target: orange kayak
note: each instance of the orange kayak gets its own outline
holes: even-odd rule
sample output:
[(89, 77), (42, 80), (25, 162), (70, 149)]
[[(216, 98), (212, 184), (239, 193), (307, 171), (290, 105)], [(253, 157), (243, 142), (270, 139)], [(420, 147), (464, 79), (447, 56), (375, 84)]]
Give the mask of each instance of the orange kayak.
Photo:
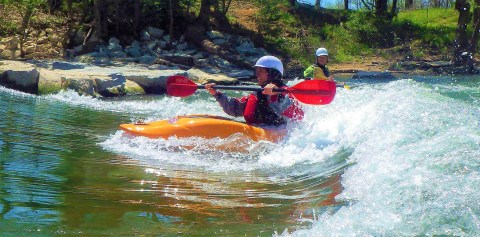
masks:
[(209, 139), (214, 138), (220, 138), (224, 139), (239, 134), (249, 138), (254, 141), (265, 140), (275, 142), (280, 140), (286, 135), (286, 130), (283, 128), (270, 127), (266, 128), (250, 125), (219, 116), (203, 115), (187, 115), (185, 116), (178, 116), (170, 119), (143, 123), (121, 124), (120, 128), (129, 134), (136, 136), (142, 136), (152, 138), (162, 138), (167, 139), (171, 137), (181, 138), (198, 137)]

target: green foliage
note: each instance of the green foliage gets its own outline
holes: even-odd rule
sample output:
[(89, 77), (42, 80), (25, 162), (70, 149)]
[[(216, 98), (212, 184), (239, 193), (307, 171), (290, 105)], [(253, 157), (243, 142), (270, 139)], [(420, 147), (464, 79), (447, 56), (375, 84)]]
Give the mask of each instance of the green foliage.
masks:
[(0, 36), (7, 36), (17, 34), (19, 33), (19, 28), (16, 24), (15, 22), (10, 21), (0, 18)]
[(258, 28), (260, 33), (265, 35), (271, 38), (276, 38), (280, 36), (283, 30), (280, 23), (278, 24), (282, 18), (282, 13), (279, 9), (279, 5), (278, 1), (274, 0), (257, 0), (258, 3), (261, 8), (256, 17), (257, 17)]
[[(454, 42), (458, 18), (458, 13), (452, 9), (432, 9), (426, 10), (417, 10), (400, 12), (397, 18), (393, 23), (397, 37), (397, 44), (404, 43), (413, 40), (413, 39), (418, 40), (424, 45), (436, 50), (443, 50)], [(471, 26), (468, 26), (469, 30), (471, 31)]]
[(142, 8), (143, 20), (143, 24), (150, 25), (148, 24), (156, 25), (160, 24), (164, 24), (166, 23), (165, 19), (167, 15), (168, 5), (168, 1), (166, 0), (146, 0), (141, 3), (143, 3)]
[(403, 11), (399, 12), (397, 19), (399, 21), (408, 21), (412, 22), (417, 25), (425, 27), (456, 27), (458, 19), (458, 12), (451, 8), (431, 8), (429, 9), (421, 9), (417, 10)]

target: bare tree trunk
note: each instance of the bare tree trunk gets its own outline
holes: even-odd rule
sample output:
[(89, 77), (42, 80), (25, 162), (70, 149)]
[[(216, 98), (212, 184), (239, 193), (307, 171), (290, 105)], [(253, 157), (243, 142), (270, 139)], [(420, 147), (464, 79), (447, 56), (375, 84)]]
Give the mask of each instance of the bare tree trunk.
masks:
[(92, 40), (94, 41), (98, 41), (102, 39), (103, 35), (107, 32), (104, 33), (103, 24), (103, 0), (94, 0), (94, 19)]
[(397, 14), (397, 0), (392, 0), (391, 16), (396, 16)]
[(169, 17), (169, 34), (172, 38), (173, 36), (174, 19), (174, 14), (173, 5), (172, 1), (174, 0), (169, 0), (169, 11), (168, 9)]
[(375, 11), (377, 16), (385, 16), (387, 12), (388, 6), (387, 0), (375, 0)]
[(454, 52), (453, 61), (454, 65), (459, 66), (465, 65), (468, 57), (468, 44), (467, 33), (466, 29), (471, 17), (470, 14), (470, 3), (466, 0), (457, 0), (455, 4), (455, 8), (459, 13), (459, 17), (456, 32), (454, 46)]
[(475, 7), (473, 11), (473, 21), (474, 23), (473, 28), (473, 32), (472, 36), (470, 40), (469, 57), (468, 56), (467, 61), (466, 65), (469, 73), (474, 73), (475, 67), (474, 69), (475, 57), (476, 51), (479, 37), (480, 23), (480, 0), (475, 0)]
[(315, 4), (314, 5), (315, 9), (319, 9), (320, 7), (320, 0), (315, 0)]
[(48, 0), (49, 12), (53, 15), (55, 11), (56, 11), (61, 7), (62, 1), (60, 0)]
[(140, 24), (141, 12), (141, 4), (142, 4), (141, 0), (135, 0), (134, 3), (134, 14), (133, 31), (136, 37), (137, 35), (138, 37), (139, 28)]
[(73, 45), (71, 45), (70, 41), (74, 27), (74, 21), (73, 0), (67, 0), (67, 9), (68, 13), (67, 26), (67, 32), (64, 38), (63, 43), (63, 47), (66, 48), (68, 48)]
[(344, 8), (345, 10), (349, 10), (349, 0), (344, 0)]
[(414, 1), (412, 0), (405, 0), (405, 8), (407, 9), (411, 9), (413, 6)]
[(197, 18), (197, 21), (208, 28), (210, 27), (211, 8), (213, 4), (213, 0), (201, 0), (201, 5), (199, 14)]

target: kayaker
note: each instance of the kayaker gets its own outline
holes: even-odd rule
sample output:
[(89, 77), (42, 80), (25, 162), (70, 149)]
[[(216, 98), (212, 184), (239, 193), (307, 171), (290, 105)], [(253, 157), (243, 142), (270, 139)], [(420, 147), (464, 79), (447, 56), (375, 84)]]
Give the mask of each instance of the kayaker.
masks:
[(250, 95), (239, 98), (232, 98), (214, 89), (215, 83), (206, 84), (205, 87), (216, 99), (226, 113), (234, 117), (243, 116), (247, 124), (266, 125), (271, 125), (278, 126), (286, 124), (289, 120), (301, 120), (303, 117), (303, 111), (299, 106), (297, 102), (292, 95), (286, 93), (272, 92), (276, 88), (288, 88), (282, 80), (284, 70), (282, 62), (277, 57), (271, 56), (262, 56), (256, 63), (254, 67), (258, 83), (264, 90), (261, 92), (254, 92)]
[(334, 80), (332, 76), (330, 76), (329, 68), (325, 65), (328, 63), (328, 52), (326, 48), (318, 48), (315, 53), (316, 60), (315, 64), (312, 65), (307, 68), (304, 72), (304, 76), (307, 80), (308, 79), (331, 80), (332, 82)]

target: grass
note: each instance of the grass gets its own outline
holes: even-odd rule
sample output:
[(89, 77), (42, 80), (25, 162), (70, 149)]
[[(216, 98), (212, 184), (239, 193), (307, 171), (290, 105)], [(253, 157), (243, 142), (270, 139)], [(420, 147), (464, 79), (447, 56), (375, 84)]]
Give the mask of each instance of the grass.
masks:
[(398, 16), (397, 16), (396, 20), (400, 21), (404, 21), (406, 20), (410, 21), (415, 24), (427, 28), (456, 28), (457, 23), (458, 19), (458, 12), (451, 8), (432, 8), (430, 9), (421, 9), (417, 10), (403, 11), (399, 12)]

